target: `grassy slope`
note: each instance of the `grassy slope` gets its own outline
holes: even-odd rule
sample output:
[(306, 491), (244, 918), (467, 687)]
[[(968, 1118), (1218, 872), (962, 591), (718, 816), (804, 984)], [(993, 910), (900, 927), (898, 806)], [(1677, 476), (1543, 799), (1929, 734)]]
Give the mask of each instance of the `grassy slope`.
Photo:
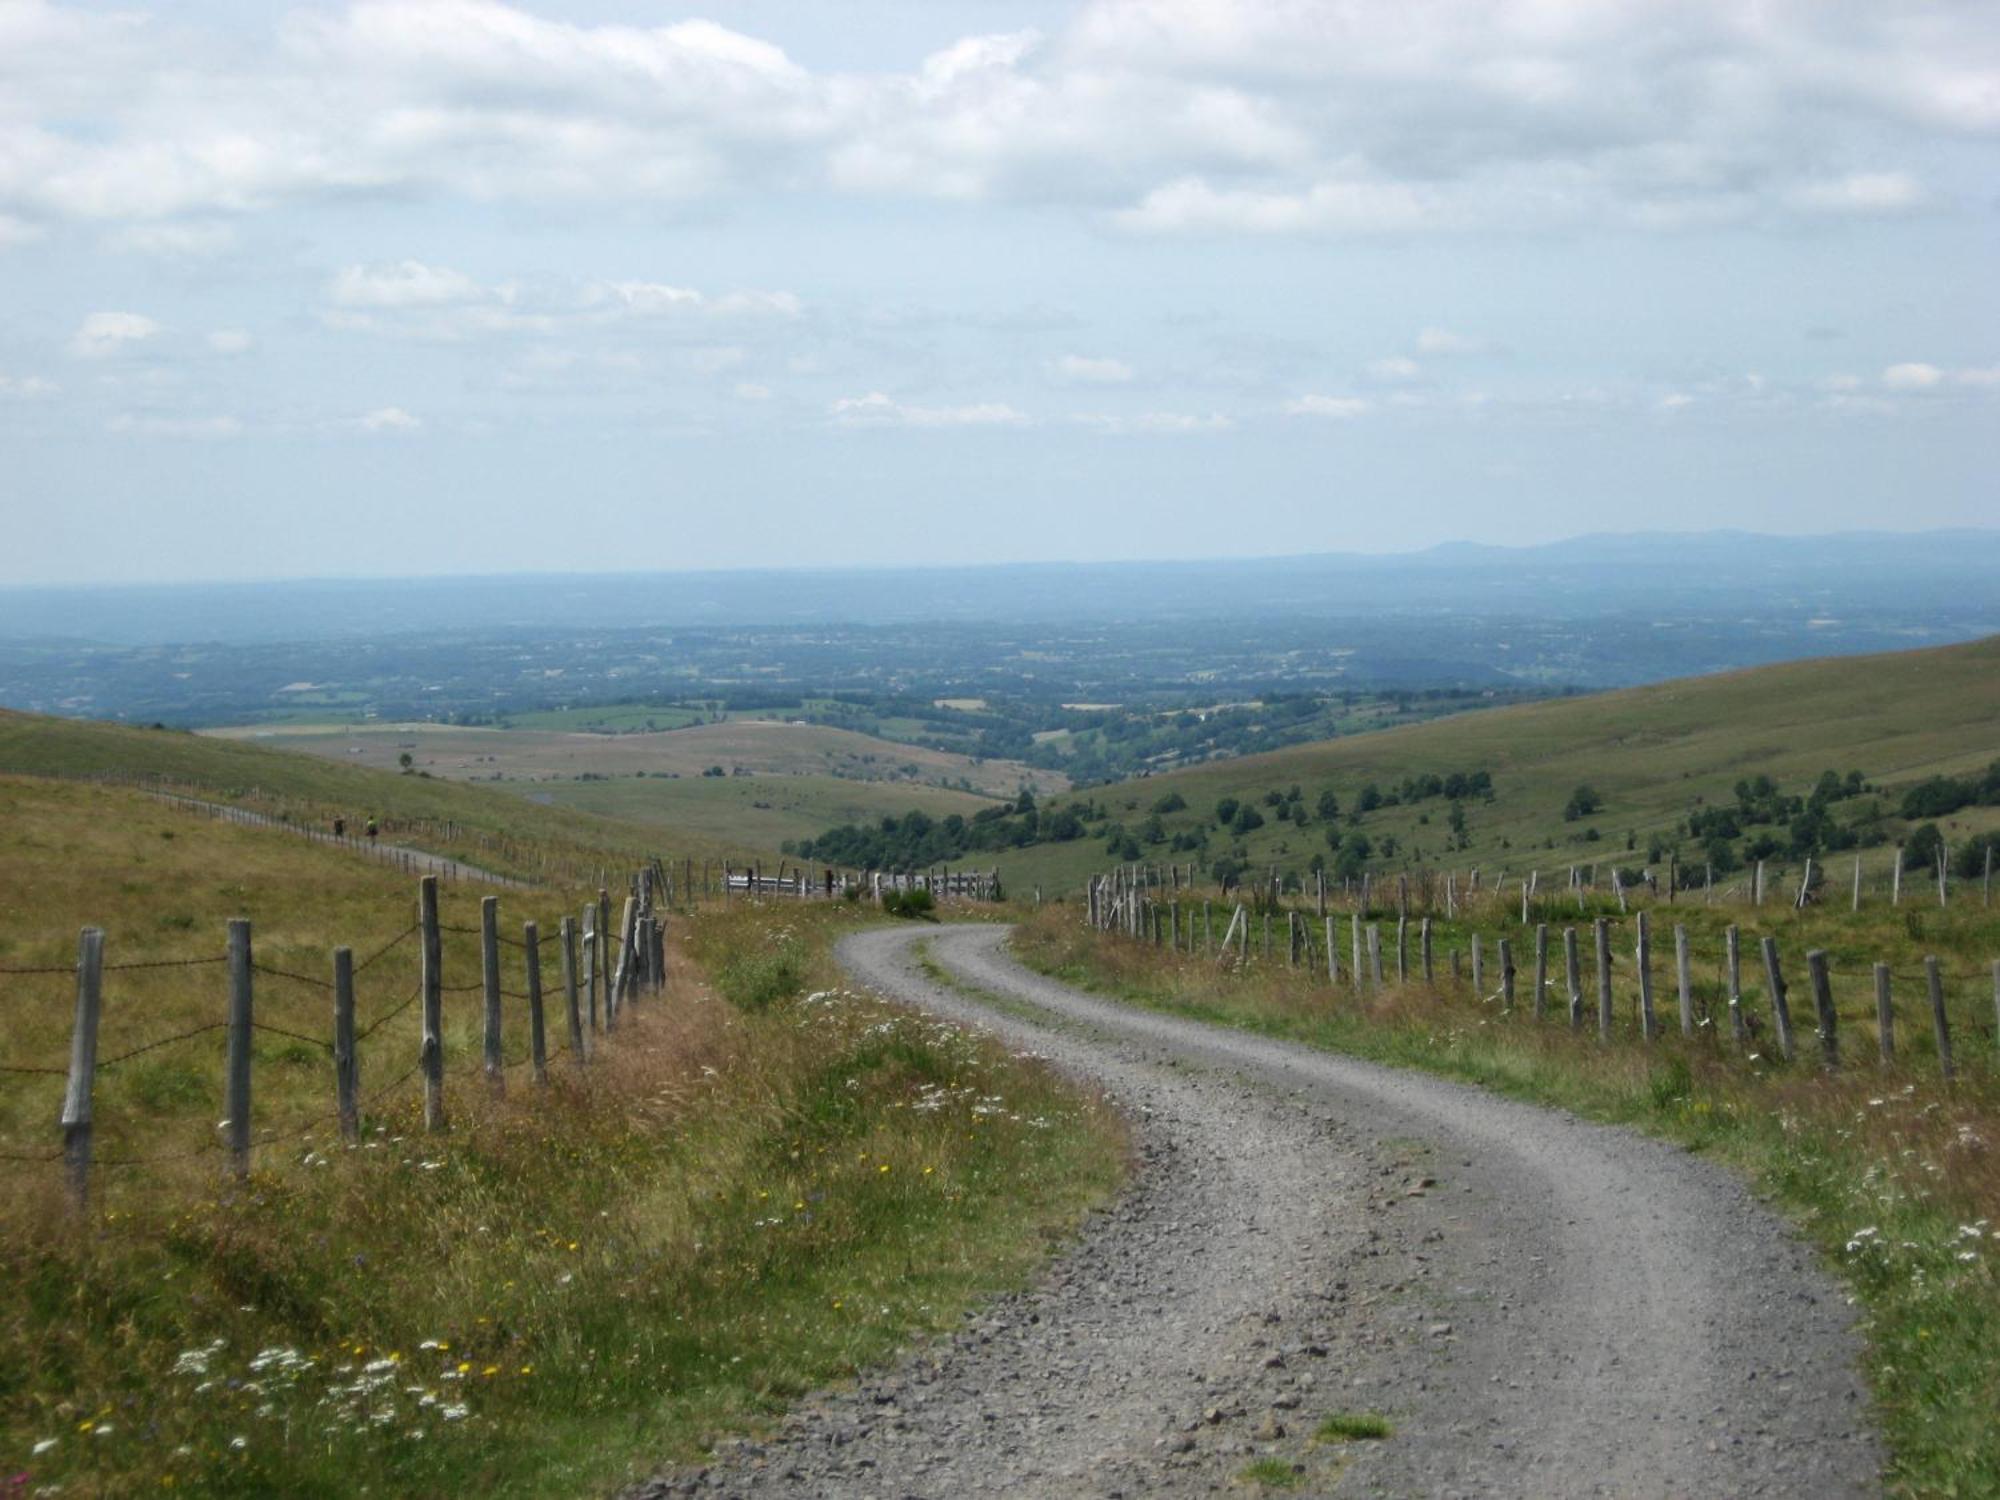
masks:
[(1041, 788), (1060, 788), (1062, 777), (1007, 761), (987, 761), (906, 745), (840, 728), (769, 720), (735, 719), (670, 731), (615, 734), (424, 725), (244, 727), (210, 734), (336, 758), (351, 764), (391, 769), (406, 749), (433, 775), (453, 779), (563, 779), (586, 773), (615, 776), (634, 774), (696, 776), (714, 764), (759, 775), (823, 774), (873, 782), (955, 784), (962, 778), (992, 795), (1013, 795), (1024, 778)]
[[(40, 716), (0, 710), (0, 774), (75, 776), (98, 774), (159, 776), (191, 784), (220, 800), (243, 801), (323, 825), (338, 812), (353, 826), (371, 814), (389, 820), (384, 835), (399, 837), (399, 823), (425, 825), (423, 835), (402, 840), (510, 873), (534, 873), (509, 862), (510, 845), (547, 850), (578, 858), (637, 857), (660, 850), (661, 836), (580, 812), (544, 806), (443, 779), (401, 775), (236, 741), (94, 721)], [(676, 838), (669, 853), (695, 855), (730, 852), (697, 839)], [(449, 823), (461, 830), (456, 841), (439, 839), (431, 826)]]
[[(1727, 802), (1735, 780), (1763, 772), (1800, 792), (1824, 769), (1855, 770), (1894, 786), (1939, 773), (1964, 773), (2000, 755), (2000, 636), (1964, 645), (1898, 654), (1809, 661), (1495, 710), (1240, 759), (1091, 790), (1131, 827), (1155, 800), (1178, 790), (1190, 807), (1164, 820), (1170, 833), (1212, 820), (1216, 801), (1301, 785), (1309, 806), (1321, 788), (1332, 787), (1347, 810), (1361, 787), (1374, 780), (1386, 789), (1410, 773), (1490, 769), (1496, 784), (1496, 801), (1471, 805), (1472, 849), (1445, 856), (1444, 801), (1371, 813), (1362, 827), (1379, 845), (1383, 833), (1424, 849), (1423, 863), (1559, 870), (1568, 863), (1624, 858), (1624, 833), (1635, 831), (1642, 854), (1649, 833), (1668, 830), (1699, 797)], [(1052, 890), (1074, 888), (1106, 863), (1101, 840), (1029, 849), (997, 860), (1017, 892), (1040, 880)], [(1300, 867), (1324, 847), (1319, 826), (1299, 829), (1270, 822), (1247, 839), (1250, 861)], [(1564, 823), (1561, 811), (1573, 788), (1587, 781), (1605, 796), (1605, 809), (1587, 821), (1603, 831), (1603, 843), (1582, 842), (1583, 823)], [(1991, 811), (1962, 814), (1963, 830), (1988, 826)], [(1230, 839), (1211, 835), (1211, 851), (1227, 849)], [(1161, 847), (1146, 857), (1162, 861), (1173, 857)]]
[[(304, 1133), (261, 1147), (248, 1184), (225, 1185), (215, 1153), (103, 1171), (88, 1232), (70, 1233), (49, 1165), (0, 1160), (0, 1472), (88, 1494), (600, 1494), (659, 1460), (695, 1456), (710, 1434), (759, 1423), (793, 1396), (882, 1357), (914, 1330), (946, 1326), (984, 1289), (1020, 1279), (1116, 1177), (1122, 1147), (1116, 1121), (997, 1047), (852, 997), (805, 1002), (807, 988), (834, 989), (830, 944), (866, 915), (848, 904), (737, 906), (677, 921), (671, 997), (642, 1005), (582, 1079), (560, 1054), (545, 1092), (516, 1069), (506, 1099), (493, 1100), (477, 1080), (476, 938), (446, 935), (446, 1036), (452, 1130), (425, 1137), (410, 1084), (369, 1105), (361, 1149), (342, 1149), (324, 1117), (331, 1093), (326, 992), (273, 974), (257, 977), (257, 1019), (297, 1034), (259, 1033), (254, 1077), (257, 1125)], [(216, 955), (227, 915), (252, 914), (260, 964), (321, 977), (336, 941), (366, 952), (409, 922), (414, 883), (380, 865), (281, 834), (212, 823), (120, 789), (0, 776), (0, 969), (68, 961), (79, 924), (104, 924), (112, 963)], [(223, 1065), (213, 1032), (122, 1062), (101, 1077), (98, 1143), (104, 1157), (178, 1155), (212, 1145)], [(213, 966), (114, 971), (107, 984), (104, 1056), (221, 1016), (221, 968)], [(62, 976), (0, 975), (0, 1064), (62, 1065), (70, 990)], [(0, 1075), (0, 1154), (53, 1149), (59, 1076)], [(363, 1094), (392, 1082), (417, 1052), (414, 1007), (361, 1043)], [(360, 976), (362, 1021), (389, 1013), (414, 985), (415, 944), (403, 942)], [(503, 933), (532, 915), (549, 931), (572, 895), (502, 893)], [(446, 923), (476, 923), (477, 887), (446, 891)], [(526, 1052), (522, 1005), (509, 998), (506, 1058)], [(1008, 1101), (1000, 1115), (971, 1113), (988, 1094)]]
[(737, 851), (768, 851), (844, 823), (869, 823), (882, 816), (920, 809), (937, 818), (956, 812), (967, 817), (992, 804), (990, 799), (948, 789), (855, 781), (831, 776), (795, 775), (742, 778), (634, 778), (611, 781), (542, 783), (519, 790), (559, 806), (582, 809), (617, 820), (650, 824), (724, 844)]
[[(1671, 979), (1663, 988), (1668, 1035), (1649, 1049), (1631, 1035), (1629, 981), (1620, 979), (1620, 1032), (1610, 1047), (1573, 1035), (1560, 1019), (1537, 1025), (1524, 1009), (1506, 1017), (1453, 984), (1395, 986), (1360, 999), (1280, 962), (1227, 966), (1089, 932), (1072, 906), (1039, 912), (1016, 933), (1016, 950), (1036, 968), (1127, 1001), (1405, 1066), (1419, 1067), (1665, 1136), (1737, 1167), (1789, 1214), (1852, 1286), (1865, 1311), (1869, 1371), (1893, 1454), (1892, 1490), (1905, 1496), (2000, 1495), (2000, 1287), (2000, 1056), (1985, 1025), (1961, 1033), (1959, 1082), (1940, 1086), (1917, 1003), (1903, 990), (1903, 1065), (1889, 1070), (1858, 1062), (1873, 1045), (1854, 1023), (1868, 1004), (1857, 986), (1848, 990), (1842, 1025), (1850, 1067), (1833, 1078), (1806, 1062), (1789, 1068), (1745, 1059), (1713, 1031), (1684, 1042), (1674, 1031)], [(1857, 919), (1818, 913), (1794, 937), (1839, 948), (1842, 927), (1860, 926), (1850, 944), (1907, 966), (1918, 947), (1938, 946), (1936, 932), (1898, 942), (1887, 914)], [(1964, 933), (1965, 945), (1984, 949), (1993, 936), (1989, 925)], [(1960, 1019), (1992, 1014), (1990, 994)], [(1488, 936), (1512, 925), (1490, 912)], [(1809, 1022), (1801, 1020), (1803, 1050), (1813, 1053)]]

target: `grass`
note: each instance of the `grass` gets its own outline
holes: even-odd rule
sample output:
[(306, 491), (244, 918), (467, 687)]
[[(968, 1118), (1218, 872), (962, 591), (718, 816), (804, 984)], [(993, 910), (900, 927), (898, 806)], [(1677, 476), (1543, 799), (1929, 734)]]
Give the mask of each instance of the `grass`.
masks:
[[(1431, 866), (1559, 872), (1569, 863), (1641, 864), (1654, 834), (1668, 838), (1696, 801), (1728, 804), (1735, 781), (1765, 772), (1793, 794), (1804, 794), (1821, 771), (1859, 769), (1870, 781), (1900, 787), (1934, 774), (1963, 774), (1992, 760), (2000, 711), (2000, 636), (1964, 645), (1888, 655), (1797, 662), (1590, 696), (1499, 708), (1251, 756), (1087, 790), (1134, 833), (1155, 801), (1179, 791), (1189, 808), (1162, 818), (1167, 837), (1207, 829), (1208, 854), (1175, 854), (1167, 843), (1144, 848), (1146, 860), (1213, 859), (1240, 842), (1216, 825), (1213, 808), (1223, 796), (1252, 800), (1299, 785), (1308, 808), (1329, 787), (1341, 800), (1343, 833), (1361, 788), (1373, 781), (1389, 791), (1407, 775), (1488, 769), (1495, 780), (1495, 801), (1468, 803), (1469, 848), (1448, 851), (1445, 800), (1378, 810), (1357, 826), (1377, 845), (1394, 836), (1401, 854), (1374, 862), (1376, 869)], [(1101, 838), (1003, 852), (995, 860), (1010, 888), (1075, 891), (1107, 862)], [(1281, 822), (1259, 803), (1268, 823), (1241, 840), (1250, 867), (1300, 871), (1326, 847), (1319, 820), (1301, 828)], [(1952, 843), (2000, 823), (2000, 812), (1989, 807), (1941, 820)], [(1572, 823), (1561, 816), (1572, 790), (1586, 782), (1604, 795), (1602, 811)], [(1886, 880), (1886, 857), (1877, 855), (1871, 866), (1876, 884)], [(1884, 832), (1900, 837), (1901, 821), (1890, 818)], [(1596, 843), (1582, 837), (1590, 826), (1603, 835)]]
[(801, 773), (747, 777), (621, 777), (615, 780), (502, 783), (500, 788), (556, 806), (577, 809), (607, 818), (667, 830), (675, 842), (692, 837), (739, 852), (774, 851), (787, 842), (815, 838), (830, 828), (850, 823), (871, 824), (881, 817), (919, 809), (938, 819), (955, 812), (968, 818), (995, 803), (991, 798), (951, 789), (904, 782), (861, 781), (830, 775)]
[(1316, 1429), (1315, 1438), (1321, 1442), (1342, 1442), (1364, 1440), (1382, 1440), (1393, 1436), (1393, 1426), (1384, 1416), (1372, 1413), (1334, 1413), (1324, 1418)]
[[(384, 840), (411, 844), (488, 869), (532, 879), (590, 870), (645, 857), (663, 844), (660, 834), (580, 812), (548, 807), (440, 779), (398, 774), (189, 733), (0, 711), (0, 774), (74, 778), (94, 776), (164, 778), (214, 800), (238, 803), (324, 829), (342, 815), (353, 832), (370, 814), (380, 817)], [(672, 853), (700, 858), (711, 852), (697, 839), (679, 838)]]
[(208, 732), (204, 738), (252, 739), (271, 748), (295, 750), (364, 767), (394, 770), (401, 754), (410, 752), (417, 766), (442, 779), (559, 782), (585, 774), (618, 777), (634, 775), (696, 777), (714, 765), (763, 777), (825, 775), (860, 781), (929, 786), (967, 784), (990, 795), (1015, 795), (1023, 779), (1042, 789), (1065, 785), (1060, 775), (1001, 760), (986, 760), (904, 744), (842, 728), (769, 719), (732, 718), (668, 731), (614, 734), (420, 724), (248, 727)]
[[(1051, 907), (1020, 926), (1015, 948), (1034, 968), (1131, 1003), (1479, 1083), (1507, 1094), (1655, 1133), (1741, 1170), (1820, 1249), (1863, 1307), (1868, 1369), (1891, 1453), (1894, 1492), (1910, 1496), (2000, 1494), (2000, 1333), (2000, 1072), (1989, 1037), (1966, 1037), (1956, 1086), (1945, 1087), (1920, 1051), (1895, 1068), (1878, 1068), (1849, 1051), (1849, 1067), (1829, 1077), (1810, 1063), (1747, 1062), (1710, 1029), (1687, 1041), (1674, 1032), (1648, 1047), (1629, 1032), (1629, 998), (1620, 1000), (1620, 1032), (1609, 1047), (1572, 1036), (1566, 1025), (1480, 1003), (1452, 985), (1392, 984), (1361, 998), (1280, 963), (1230, 966), (1093, 934), (1076, 921), (1075, 909)], [(1886, 957), (1908, 964), (1910, 940)], [(1801, 1024), (1803, 1054), (1812, 1051), (1809, 1024)], [(1856, 939), (1873, 951), (1879, 931)]]
[[(758, 1429), (798, 1395), (880, 1360), (917, 1333), (953, 1326), (971, 1300), (1023, 1279), (1121, 1175), (1125, 1145), (1117, 1120), (1034, 1065), (966, 1033), (843, 991), (828, 957), (833, 940), (869, 917), (862, 907), (741, 903), (675, 921), (670, 995), (640, 1003), (586, 1071), (559, 1055), (545, 1090), (516, 1070), (497, 1099), (476, 1080), (478, 995), (446, 994), (450, 1131), (429, 1137), (407, 1086), (367, 1108), (360, 1145), (344, 1148), (324, 1117), (331, 1090), (324, 991), (259, 974), (257, 1015), (306, 1039), (262, 1034), (254, 1073), (259, 1123), (310, 1130), (261, 1147), (246, 1183), (224, 1179), (214, 1153), (101, 1172), (88, 1221), (69, 1218), (49, 1166), (0, 1161), (0, 1468), (23, 1493), (265, 1495), (600, 1494), (662, 1462), (697, 1458), (719, 1433)], [(253, 914), (260, 962), (308, 976), (325, 972), (331, 942), (363, 945), (408, 923), (413, 883), (376, 864), (283, 836), (184, 818), (134, 793), (0, 778), (0, 966), (67, 961), (80, 921), (106, 925), (113, 962), (214, 954), (224, 915)], [(152, 1156), (205, 1147), (214, 1132), (222, 1059), (206, 1035), (113, 1068), (99, 1093), (100, 1152)], [(107, 991), (106, 1051), (220, 1015), (219, 967), (117, 971)], [(0, 976), (5, 1062), (63, 1058), (69, 999), (60, 978)], [(0, 1149), (51, 1147), (59, 1078), (0, 1076)], [(390, 1081), (416, 1050), (412, 1011), (362, 1044), (363, 1093)], [(362, 975), (363, 1020), (403, 997), (407, 941)], [(552, 929), (560, 896), (505, 893), (503, 932), (531, 913)], [(475, 938), (447, 935), (446, 985), (476, 978)], [(468, 926), (479, 890), (448, 890), (444, 921)], [(519, 1005), (509, 1000), (508, 1060), (524, 1050)]]
[(1238, 1478), (1243, 1483), (1269, 1489), (1296, 1489), (1303, 1485), (1304, 1475), (1299, 1468), (1287, 1461), (1269, 1457), (1255, 1460), (1239, 1472)]

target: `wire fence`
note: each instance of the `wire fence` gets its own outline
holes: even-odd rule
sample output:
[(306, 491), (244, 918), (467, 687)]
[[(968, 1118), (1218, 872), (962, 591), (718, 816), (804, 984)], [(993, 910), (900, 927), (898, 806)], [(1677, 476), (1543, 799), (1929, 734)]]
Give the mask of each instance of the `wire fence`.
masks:
[[(16, 1003), (0, 1042), (0, 1081), (64, 1080), (62, 1106), (44, 1119), (62, 1144), (37, 1150), (28, 1140), (0, 1140), (0, 1166), (35, 1171), (66, 1161), (73, 1195), (83, 1205), (94, 1168), (144, 1168), (212, 1157), (237, 1176), (248, 1174), (256, 1151), (327, 1131), (357, 1142), (363, 1118), (414, 1081), (422, 1082), (427, 1129), (443, 1128), (447, 1059), (472, 1029), (489, 1086), (526, 1069), (545, 1082), (552, 1059), (586, 1062), (626, 1008), (665, 988), (665, 913), (656, 866), (635, 875), (614, 928), (606, 895), (551, 922), (525, 924), (520, 938), (499, 932), (500, 897), (482, 898), (477, 926), (439, 920), (437, 876), (419, 880), (419, 919), (355, 960), (350, 949), (334, 950), (325, 976), (302, 970), (291, 947), (282, 963), (256, 960), (249, 921), (232, 921), (222, 954), (108, 963), (104, 932), (85, 928), (75, 963), (0, 967), (0, 977), (30, 981), (64, 980), (59, 992), (0, 986), (0, 997)], [(220, 1125), (210, 1107), (167, 1109), (145, 1091), (161, 1079), (143, 1078), (123, 1089), (101, 1089), (143, 1058), (220, 1034)], [(380, 1056), (387, 1030), (419, 1006), (418, 1025), (389, 1044), (412, 1060), (388, 1082), (364, 1094), (358, 1084), (363, 1047)], [(270, 1092), (287, 1109), (318, 1088), (326, 1103), (289, 1122), (269, 1125), (255, 1118), (253, 1080), (274, 1063), (284, 1068)], [(188, 1012), (192, 1023), (99, 1053), (104, 1020)], [(117, 1146), (187, 1124), (198, 1114), (206, 1136), (197, 1143), (157, 1150), (96, 1150), (101, 1127)], [(17, 1055), (24, 1041), (47, 1036), (69, 1019), (69, 1059)], [(357, 1022), (357, 979), (372, 970), (371, 985), (399, 996), (363, 1024)], [(125, 987), (216, 967), (227, 969), (220, 982), (180, 980), (160, 995), (127, 994)], [(0, 1126), (15, 1136), (34, 1113), (0, 1095)], [(300, 1079), (298, 1047), (328, 1071)], [(477, 1013), (452, 1010), (452, 997), (484, 995)], [(414, 938), (420, 940), (401, 962), (386, 962)], [(447, 983), (468, 962), (476, 977)], [(169, 1080), (177, 1090), (198, 1068)], [(530, 976), (523, 989), (511, 970)]]
[(1503, 1013), (1562, 1018), (1604, 1040), (1631, 1029), (1651, 1043), (1675, 1028), (1689, 1035), (1713, 1035), (1725, 1017), (1735, 1040), (1762, 1059), (1793, 1060), (1809, 1030), (1825, 1067), (1839, 1067), (1841, 1029), (1859, 1027), (1887, 1064), (1914, 1043), (1948, 1081), (1958, 1072), (1957, 1038), (1979, 1037), (1990, 1066), (2000, 1074), (2000, 957), (1983, 966), (1927, 955), (1920, 965), (1834, 963), (1829, 951), (1730, 925), (1661, 923), (1673, 914), (1665, 905), (1596, 914), (1565, 925), (1543, 902), (1522, 901), (1516, 921), (1512, 903), (1451, 899), (1449, 919), (1392, 908), (1385, 916), (1368, 910), (1369, 893), (1355, 892), (1348, 912), (1333, 911), (1341, 894), (1322, 887), (1310, 905), (1287, 905), (1277, 889), (1264, 901), (1221, 903), (1195, 898), (1195, 889), (1124, 867), (1087, 882), (1084, 924), (1108, 936), (1245, 967), (1277, 965), (1308, 971), (1358, 995), (1393, 983), (1460, 992)]

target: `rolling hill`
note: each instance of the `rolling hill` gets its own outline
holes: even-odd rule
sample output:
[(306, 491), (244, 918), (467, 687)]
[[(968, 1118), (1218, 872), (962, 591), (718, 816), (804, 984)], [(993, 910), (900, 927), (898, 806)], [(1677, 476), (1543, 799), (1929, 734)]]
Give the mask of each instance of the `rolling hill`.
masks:
[[(1241, 859), (1250, 866), (1303, 870), (1315, 854), (1328, 858), (1327, 821), (1314, 811), (1321, 792), (1332, 791), (1341, 809), (1331, 825), (1346, 840), (1364, 833), (1373, 849), (1367, 865), (1378, 872), (1417, 865), (1557, 870), (1572, 862), (1644, 863), (1658, 843), (1698, 863), (1702, 854), (1684, 826), (1690, 810), (1734, 805), (1737, 781), (1767, 775), (1787, 794), (1804, 796), (1824, 771), (1858, 772), (1874, 791), (1837, 803), (1836, 817), (1877, 850), (1906, 831), (1896, 812), (1901, 790), (1930, 776), (1977, 772), (2000, 755), (2000, 636), (1961, 645), (1872, 656), (1813, 660), (1481, 712), (1094, 788), (1043, 808), (1095, 806), (1087, 837), (976, 857), (999, 866), (1017, 893), (1031, 883), (1068, 891), (1111, 862), (1109, 830), (1117, 824), (1148, 861)], [(1492, 795), (1465, 797), (1463, 840), (1449, 826), (1449, 799), (1438, 795), (1355, 814), (1369, 785), (1391, 798), (1405, 779), (1481, 772), (1491, 777)], [(2000, 809), (1975, 806), (1942, 820), (1953, 840), (2000, 825)], [(1225, 798), (1250, 803), (1265, 821), (1241, 836), (1219, 825), (1215, 809)], [(1265, 796), (1286, 797), (1295, 785), (1308, 818), (1303, 826), (1281, 817)], [(1599, 805), (1576, 819), (1563, 816), (1577, 788), (1594, 788)]]

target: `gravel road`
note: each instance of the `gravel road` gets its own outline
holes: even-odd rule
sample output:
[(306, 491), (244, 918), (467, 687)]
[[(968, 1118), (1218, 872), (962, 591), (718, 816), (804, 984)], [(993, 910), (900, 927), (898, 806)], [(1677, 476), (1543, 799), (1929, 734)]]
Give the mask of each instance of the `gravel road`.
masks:
[[(1451, 1496), (1842, 1496), (1880, 1493), (1880, 1455), (1846, 1298), (1779, 1222), (1725, 1171), (1658, 1142), (1447, 1082), (1097, 1000), (1026, 971), (1004, 953), (1005, 928), (877, 929), (846, 940), (839, 957), (855, 979), (895, 999), (984, 1027), (1109, 1094), (1134, 1121), (1139, 1159), (1130, 1188), (1030, 1290), (977, 1308), (961, 1330), (796, 1411), (772, 1440), (729, 1444), (705, 1470), (660, 1475), (631, 1496), (1190, 1496), (1244, 1489), (1246, 1468), (1261, 1461), (1291, 1468), (1297, 1494)], [(1327, 1416), (1381, 1412), (1394, 1430), (1381, 1441), (1315, 1442)], [(918, 966), (924, 947), (956, 980), (940, 986)]]

